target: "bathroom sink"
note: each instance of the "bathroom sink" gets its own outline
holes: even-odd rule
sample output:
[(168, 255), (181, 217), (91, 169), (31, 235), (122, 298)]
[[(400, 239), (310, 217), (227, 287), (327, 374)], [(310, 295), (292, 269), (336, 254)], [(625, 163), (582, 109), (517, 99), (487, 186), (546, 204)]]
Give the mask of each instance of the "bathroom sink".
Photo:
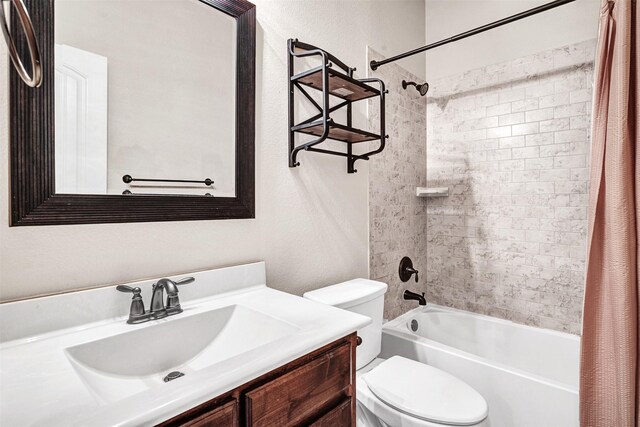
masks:
[(196, 314), (163, 319), (130, 331), (67, 348), (65, 353), (75, 370), (87, 387), (99, 400), (107, 403), (116, 401), (166, 382), (168, 374), (172, 373), (171, 378), (187, 375), (272, 342), (297, 331), (297, 327), (275, 318), (240, 305), (232, 305)]

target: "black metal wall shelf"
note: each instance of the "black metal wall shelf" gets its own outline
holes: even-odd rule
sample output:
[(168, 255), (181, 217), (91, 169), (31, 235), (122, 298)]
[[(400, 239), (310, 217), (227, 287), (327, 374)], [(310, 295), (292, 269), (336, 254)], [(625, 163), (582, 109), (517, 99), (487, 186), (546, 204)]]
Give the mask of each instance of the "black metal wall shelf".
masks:
[[(385, 132), (385, 86), (383, 81), (375, 78), (355, 79), (353, 75), (355, 68), (349, 67), (329, 53), (321, 49), (294, 39), (288, 39), (289, 95), (289, 167), (295, 167), (300, 165), (296, 158), (301, 150), (339, 156), (347, 157), (347, 173), (358, 172), (354, 167), (356, 160), (368, 160), (370, 156), (383, 152), (387, 136)], [(378, 134), (352, 127), (352, 103), (378, 96), (380, 100), (380, 133)], [(317, 114), (295, 125), (295, 88), (318, 110)], [(294, 59), (318, 55), (322, 61), (321, 65), (294, 75)], [(360, 154), (353, 154), (353, 144), (379, 140), (380, 144), (376, 149)], [(346, 146), (346, 152), (318, 148), (317, 146), (328, 139), (344, 142)], [(331, 119), (330, 114), (346, 108), (347, 124), (338, 123)], [(295, 146), (295, 133), (300, 133), (315, 136), (314, 140)], [(322, 92), (320, 103), (308, 93), (307, 88)], [(330, 106), (330, 96), (341, 99), (340, 103)], [(378, 88), (368, 84), (377, 83)], [(342, 70), (337, 70), (334, 66)]]

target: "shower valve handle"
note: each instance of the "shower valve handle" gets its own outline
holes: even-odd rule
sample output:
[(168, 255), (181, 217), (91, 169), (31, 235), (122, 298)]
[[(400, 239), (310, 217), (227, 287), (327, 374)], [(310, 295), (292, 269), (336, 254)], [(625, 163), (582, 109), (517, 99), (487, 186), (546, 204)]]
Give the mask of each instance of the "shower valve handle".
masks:
[(410, 274), (415, 274), (415, 282), (417, 283), (419, 280), (419, 271), (412, 268), (407, 268), (407, 272), (412, 273)]
[(402, 282), (407, 282), (411, 277), (411, 276), (415, 274), (415, 280), (417, 284), (419, 277), (419, 272), (413, 267), (413, 263), (409, 257), (403, 257), (400, 263), (399, 268), (399, 276)]

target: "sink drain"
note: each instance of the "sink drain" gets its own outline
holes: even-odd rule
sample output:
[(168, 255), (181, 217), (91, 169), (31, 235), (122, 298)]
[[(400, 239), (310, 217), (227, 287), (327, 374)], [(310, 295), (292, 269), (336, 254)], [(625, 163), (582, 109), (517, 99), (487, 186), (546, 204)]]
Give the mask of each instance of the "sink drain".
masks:
[(165, 381), (163, 382), (168, 382), (176, 379), (185, 375), (184, 373), (177, 371), (173, 371), (166, 375), (163, 380)]
[(410, 324), (410, 327), (412, 331), (416, 332), (418, 329), (418, 321), (414, 319), (413, 319)]

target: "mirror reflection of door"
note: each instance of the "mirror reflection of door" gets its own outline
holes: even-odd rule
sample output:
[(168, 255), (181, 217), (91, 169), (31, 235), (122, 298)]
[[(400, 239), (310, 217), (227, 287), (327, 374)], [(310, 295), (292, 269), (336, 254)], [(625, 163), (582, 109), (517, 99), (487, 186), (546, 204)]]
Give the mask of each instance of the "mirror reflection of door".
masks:
[(55, 142), (55, 181), (57, 193), (86, 194), (107, 194), (107, 130), (108, 62), (106, 57), (69, 46), (55, 44)]
[(55, 0), (56, 129), (55, 133), (56, 194), (128, 194), (137, 195), (150, 194), (231, 197), (236, 196), (236, 65), (237, 24), (236, 19), (200, 0)]

